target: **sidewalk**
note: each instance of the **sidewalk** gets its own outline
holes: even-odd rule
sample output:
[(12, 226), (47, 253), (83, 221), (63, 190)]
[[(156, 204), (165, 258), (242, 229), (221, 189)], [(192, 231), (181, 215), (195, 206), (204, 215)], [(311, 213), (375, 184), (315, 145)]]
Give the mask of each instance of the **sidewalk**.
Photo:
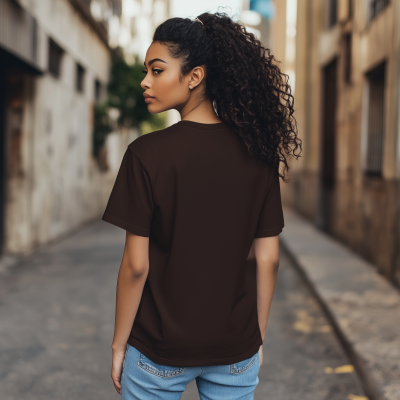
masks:
[(285, 226), (280, 236), (282, 245), (288, 252), (294, 263), (322, 305), (350, 359), (359, 375), (370, 400), (400, 400), (400, 291), (377, 272), (375, 268), (345, 246), (317, 228), (290, 208), (284, 206)]

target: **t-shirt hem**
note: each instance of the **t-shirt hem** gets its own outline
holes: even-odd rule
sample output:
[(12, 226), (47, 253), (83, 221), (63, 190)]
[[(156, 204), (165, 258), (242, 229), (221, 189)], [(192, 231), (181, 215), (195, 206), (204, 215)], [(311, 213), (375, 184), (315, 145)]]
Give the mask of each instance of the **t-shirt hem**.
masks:
[(148, 237), (150, 236), (150, 231), (136, 226), (129, 223), (125, 221), (119, 219), (107, 213), (105, 213), (102, 218), (102, 220), (112, 224), (130, 232), (131, 233), (141, 236)]
[(127, 343), (135, 348), (141, 352), (147, 357), (156, 363), (163, 365), (181, 367), (200, 366), (223, 365), (229, 365), (237, 362), (242, 361), (250, 357), (255, 354), (263, 343), (261, 335), (259, 336), (253, 346), (245, 352), (235, 356), (218, 358), (219, 357), (204, 359), (205, 358), (199, 359), (192, 357), (192, 360), (188, 360), (170, 359), (157, 356), (140, 342), (130, 336)]
[(282, 232), (284, 225), (280, 227), (272, 229), (264, 230), (257, 231), (255, 235), (254, 234), (254, 238), (269, 237), (278, 235)]

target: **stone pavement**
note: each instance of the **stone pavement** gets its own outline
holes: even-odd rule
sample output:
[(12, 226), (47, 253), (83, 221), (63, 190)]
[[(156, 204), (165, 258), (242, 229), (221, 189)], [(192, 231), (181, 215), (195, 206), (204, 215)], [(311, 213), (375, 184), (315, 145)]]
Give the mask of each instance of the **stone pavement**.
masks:
[(317, 228), (290, 208), (284, 206), (285, 226), (280, 236), (283, 246), (321, 304), (362, 381), (364, 389), (370, 400), (400, 400), (400, 292), (371, 265), (346, 247)]
[(116, 279), (123, 249), (123, 231), (114, 233), (102, 228), (99, 222), (82, 228), (54, 243), (48, 245), (21, 259), (19, 263), (2, 271), (0, 280), (0, 400), (40, 400), (107, 399), (118, 398), (110, 377), (111, 345), (113, 335)]

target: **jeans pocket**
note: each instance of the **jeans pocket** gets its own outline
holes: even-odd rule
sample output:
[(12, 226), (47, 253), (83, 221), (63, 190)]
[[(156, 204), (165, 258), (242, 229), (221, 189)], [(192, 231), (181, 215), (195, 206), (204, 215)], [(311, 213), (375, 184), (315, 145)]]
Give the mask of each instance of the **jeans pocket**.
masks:
[(176, 376), (181, 374), (185, 372), (185, 367), (180, 367), (161, 365), (156, 363), (146, 356), (143, 353), (139, 352), (139, 359), (138, 364), (141, 368), (154, 375), (164, 378), (168, 378)]
[(239, 374), (244, 372), (250, 369), (256, 362), (259, 356), (258, 352), (249, 358), (242, 361), (237, 362), (233, 364), (230, 364), (230, 373), (233, 374)]

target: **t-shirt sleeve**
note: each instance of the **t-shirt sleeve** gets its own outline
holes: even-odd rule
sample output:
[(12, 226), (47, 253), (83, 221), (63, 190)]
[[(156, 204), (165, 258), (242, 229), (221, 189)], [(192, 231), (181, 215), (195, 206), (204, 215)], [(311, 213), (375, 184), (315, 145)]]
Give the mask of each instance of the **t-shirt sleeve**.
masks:
[(255, 235), (254, 237), (257, 238), (275, 236), (279, 235), (281, 233), (284, 226), (284, 220), (281, 199), (279, 176), (278, 172), (274, 172), (272, 177), (270, 186), (262, 207)]
[(150, 237), (150, 228), (154, 207), (152, 199), (152, 190), (150, 180), (147, 171), (135, 153), (131, 149), (127, 148), (122, 160), (117, 176), (104, 213), (102, 219), (125, 230), (137, 235), (146, 237)]

